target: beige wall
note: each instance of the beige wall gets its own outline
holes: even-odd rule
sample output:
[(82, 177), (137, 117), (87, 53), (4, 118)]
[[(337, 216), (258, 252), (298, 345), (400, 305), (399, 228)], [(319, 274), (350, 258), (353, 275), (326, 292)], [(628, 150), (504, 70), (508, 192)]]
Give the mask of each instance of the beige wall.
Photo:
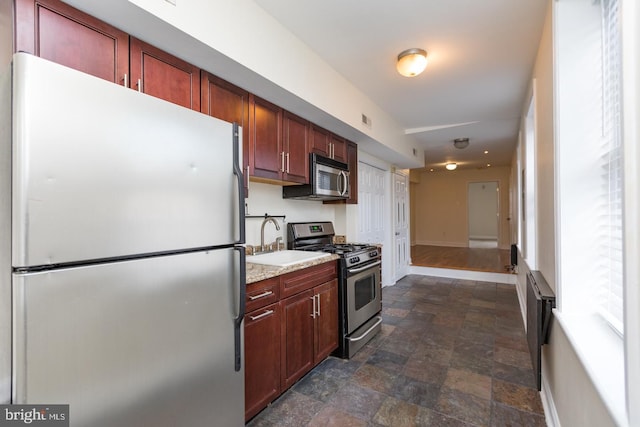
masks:
[(430, 245), (466, 247), (468, 243), (468, 208), (467, 204), (468, 184), (472, 182), (493, 181), (499, 181), (500, 198), (499, 244), (501, 248), (508, 248), (510, 244), (509, 227), (509, 199), (510, 167), (493, 167), (480, 170), (476, 169), (435, 172), (424, 171), (419, 173), (417, 178), (412, 179), (411, 190), (412, 224), (412, 244), (426, 244)]

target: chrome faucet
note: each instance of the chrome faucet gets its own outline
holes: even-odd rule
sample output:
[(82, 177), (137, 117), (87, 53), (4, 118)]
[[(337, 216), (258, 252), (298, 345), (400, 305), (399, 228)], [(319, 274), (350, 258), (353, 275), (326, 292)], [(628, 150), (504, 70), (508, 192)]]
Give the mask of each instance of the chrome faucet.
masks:
[(277, 231), (279, 231), (280, 227), (276, 219), (270, 216), (266, 216), (261, 225), (261, 238), (260, 251), (263, 252), (265, 251), (264, 236), (264, 229), (267, 222), (272, 222), (274, 225)]

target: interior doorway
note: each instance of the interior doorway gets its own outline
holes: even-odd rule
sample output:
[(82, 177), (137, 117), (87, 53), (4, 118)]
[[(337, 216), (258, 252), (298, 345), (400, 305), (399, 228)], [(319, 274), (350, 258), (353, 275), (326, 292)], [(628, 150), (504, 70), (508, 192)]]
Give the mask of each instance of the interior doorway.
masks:
[(473, 182), (468, 184), (468, 246), (471, 248), (498, 248), (499, 232), (499, 186), (497, 181), (488, 181), (486, 182)]

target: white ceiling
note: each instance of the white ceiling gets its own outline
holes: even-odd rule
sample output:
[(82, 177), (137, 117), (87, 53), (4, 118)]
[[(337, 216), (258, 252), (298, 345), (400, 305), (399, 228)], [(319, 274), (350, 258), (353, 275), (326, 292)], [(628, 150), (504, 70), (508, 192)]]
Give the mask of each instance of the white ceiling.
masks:
[[(360, 1), (348, 0), (297, 1), (284, 0), (253, 0), (261, 7), (295, 35), (412, 134), (425, 150), (425, 167), (440, 170), (447, 161), (455, 161), (463, 168), (509, 165), (517, 141), (519, 122), (541, 34), (547, 4), (546, 0), (377, 0)], [(427, 50), (429, 63), (425, 72), (414, 78), (401, 77), (395, 70), (396, 56), (403, 50), (416, 47)], [(453, 138), (470, 137), (470, 146), (463, 150), (453, 148)]]

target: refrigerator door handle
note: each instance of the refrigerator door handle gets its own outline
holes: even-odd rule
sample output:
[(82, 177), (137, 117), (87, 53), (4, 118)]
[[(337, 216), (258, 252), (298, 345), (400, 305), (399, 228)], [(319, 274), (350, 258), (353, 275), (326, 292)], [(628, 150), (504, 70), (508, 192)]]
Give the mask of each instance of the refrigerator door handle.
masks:
[(238, 372), (241, 370), (242, 362), (242, 353), (243, 355), (241, 334), (242, 330), (242, 322), (245, 314), (246, 292), (246, 255), (244, 247), (234, 247), (233, 249), (239, 252), (240, 256), (239, 283), (238, 285), (239, 289), (237, 317), (234, 320), (234, 325), (235, 371)]
[(244, 190), (244, 181), (242, 168), (240, 166), (241, 161), (240, 156), (239, 126), (238, 123), (233, 123), (233, 170), (237, 180), (238, 200), (238, 216), (239, 240), (234, 243), (240, 244), (244, 244), (246, 240), (245, 235), (245, 213)]

